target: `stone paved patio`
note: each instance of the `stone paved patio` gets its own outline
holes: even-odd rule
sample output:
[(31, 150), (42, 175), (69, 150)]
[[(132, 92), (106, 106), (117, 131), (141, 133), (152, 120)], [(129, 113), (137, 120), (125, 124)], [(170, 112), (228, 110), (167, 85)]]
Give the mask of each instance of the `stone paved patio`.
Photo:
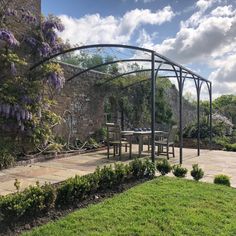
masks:
[[(116, 162), (118, 160), (111, 158), (109, 161), (106, 157), (106, 150), (73, 156), (60, 159), (56, 159), (44, 162), (40, 162), (25, 166), (20, 166), (6, 170), (0, 171), (0, 195), (5, 195), (15, 191), (14, 182), (17, 177), (21, 184), (21, 190), (30, 185), (34, 185), (38, 180), (41, 185), (46, 182), (57, 183), (75, 175), (82, 175), (93, 172), (97, 166), (99, 166)], [(184, 149), (184, 166), (191, 170), (192, 164), (199, 163), (200, 167), (202, 167), (205, 173), (205, 178), (201, 181), (209, 182), (213, 182), (214, 175), (222, 173), (230, 176), (232, 186), (236, 188), (236, 152), (213, 151), (205, 150), (201, 150), (201, 154), (198, 158), (195, 149)], [(176, 147), (176, 158), (170, 158), (171, 164), (178, 163), (178, 150)], [(134, 145), (134, 157), (137, 152), (138, 147)], [(128, 156), (122, 158), (124, 162), (129, 162)], [(191, 178), (190, 173), (187, 178)]]

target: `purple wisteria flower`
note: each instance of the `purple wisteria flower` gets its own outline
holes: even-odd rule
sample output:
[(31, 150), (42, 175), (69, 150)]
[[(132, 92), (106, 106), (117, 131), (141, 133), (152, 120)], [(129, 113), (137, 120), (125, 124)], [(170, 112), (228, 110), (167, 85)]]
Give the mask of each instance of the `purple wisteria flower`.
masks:
[(49, 44), (45, 42), (44, 41), (39, 49), (38, 49), (40, 56), (45, 57), (49, 56), (51, 52), (51, 48)]
[(35, 47), (36, 47), (39, 42), (34, 38), (32, 37), (29, 37), (25, 38), (25, 41), (29, 46), (34, 48)]
[(9, 8), (7, 8), (5, 14), (7, 16), (17, 16), (17, 11), (13, 9)]
[(59, 91), (63, 88), (65, 81), (65, 79), (63, 75), (56, 72), (52, 72), (48, 74), (48, 80), (49, 84), (51, 84), (54, 88), (55, 86), (55, 89)]
[(17, 46), (19, 45), (19, 43), (11, 32), (5, 29), (0, 29), (0, 40), (2, 40), (6, 42), (10, 47)]
[(52, 19), (50, 19), (46, 21), (42, 24), (42, 29), (44, 33), (46, 33), (51, 30), (54, 29), (55, 29), (61, 32), (64, 30), (64, 26), (63, 25), (60, 21)]
[(24, 132), (25, 128), (24, 122), (31, 120), (32, 120), (33, 116), (31, 112), (30, 112), (24, 108), (17, 104), (11, 105), (13, 104), (4, 103), (0, 103), (0, 116), (7, 118), (5, 119), (11, 118), (16, 120), (19, 127), (22, 132), (23, 130)]

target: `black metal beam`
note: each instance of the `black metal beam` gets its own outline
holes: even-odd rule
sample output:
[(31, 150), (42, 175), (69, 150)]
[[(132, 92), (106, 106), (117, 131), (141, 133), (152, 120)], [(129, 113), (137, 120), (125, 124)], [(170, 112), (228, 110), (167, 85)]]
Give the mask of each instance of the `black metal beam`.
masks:
[(162, 55), (152, 50), (135, 46), (118, 44), (94, 44), (92, 45), (88, 45), (71, 48), (60, 52), (45, 58), (32, 66), (30, 69), (31, 70), (35, 69), (36, 68), (42, 64), (54, 58), (63, 54), (64, 54), (75, 51), (80, 50), (88, 49), (93, 48), (113, 48), (111, 47), (118, 48), (123, 48), (141, 51), (146, 52), (151, 54), (154, 52), (156, 57), (160, 58), (169, 64), (174, 65), (189, 73), (190, 74), (196, 75), (200, 79), (206, 82), (210, 82), (199, 75), (187, 68), (181, 65)]
[(183, 105), (182, 101), (183, 95), (183, 83), (182, 70), (180, 67), (180, 73), (178, 82), (179, 88), (179, 149), (179, 164), (182, 165), (183, 161), (183, 118), (182, 120), (183, 114)]
[[(151, 60), (149, 59), (142, 59), (136, 58), (138, 59), (123, 59), (117, 60), (106, 62), (90, 67), (79, 72), (72, 76), (68, 79), (66, 80), (69, 81), (80, 75), (92, 70), (95, 70), (101, 67), (108, 65), (117, 64), (115, 63), (131, 62), (151, 62)], [(155, 60), (156, 63), (161, 63), (162, 61)], [(167, 62), (166, 64), (168, 64)]]
[(151, 73), (151, 108), (151, 157), (153, 164), (155, 161), (155, 100), (156, 88), (155, 71), (155, 54), (156, 53), (152, 52), (151, 59), (152, 60), (151, 65), (152, 68)]

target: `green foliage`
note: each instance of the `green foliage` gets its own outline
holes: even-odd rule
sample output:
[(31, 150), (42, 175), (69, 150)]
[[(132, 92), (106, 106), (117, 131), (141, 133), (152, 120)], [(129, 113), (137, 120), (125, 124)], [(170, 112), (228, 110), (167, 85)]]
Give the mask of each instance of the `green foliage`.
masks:
[(95, 142), (103, 142), (105, 139), (106, 141), (107, 131), (105, 127), (103, 127), (99, 129), (95, 131), (95, 132), (92, 137), (97, 141)]
[(214, 178), (214, 183), (216, 184), (225, 185), (230, 187), (231, 183), (230, 185), (230, 177), (226, 176), (228, 175), (221, 174), (220, 175), (216, 175)]
[(0, 214), (5, 221), (13, 222), (18, 219), (24, 217), (36, 216), (52, 208), (54, 204), (55, 196), (54, 188), (50, 184), (46, 184), (41, 187), (39, 185), (35, 186), (31, 186), (23, 191), (24, 192), (19, 192), (15, 194), (5, 196), (0, 199)]
[(162, 174), (160, 175), (165, 175), (169, 173), (171, 171), (172, 167), (170, 163), (165, 159), (161, 160), (156, 162), (156, 169)]
[(63, 150), (63, 145), (58, 143), (53, 143), (49, 144), (46, 150), (50, 152), (59, 152)]
[(2, 149), (0, 149), (0, 170), (7, 168), (8, 168), (14, 165), (15, 161), (15, 160), (11, 153), (9, 153), (9, 151), (4, 148)]
[(116, 185), (120, 184), (124, 182), (125, 178), (127, 178), (127, 175), (129, 172), (128, 168), (122, 163), (115, 163), (114, 168), (114, 179), (113, 183)]
[[(55, 52), (55, 45), (58, 49), (63, 47), (61, 40), (57, 37), (55, 29), (61, 31), (63, 27), (58, 17), (50, 16), (39, 21), (37, 21), (33, 14), (22, 5), (22, 8), (14, 9), (14, 4), (10, 4), (10, 1), (6, 1), (0, 11), (0, 28), (9, 31), (8, 40), (11, 34), (11, 40), (16, 41), (15, 45), (10, 45), (1, 41), (5, 45), (0, 48), (1, 77), (0, 84), (0, 133), (4, 133), (5, 137), (9, 137), (8, 142), (14, 146), (14, 152), (9, 152), (15, 156), (29, 151), (31, 152), (54, 140), (52, 129), (59, 122), (53, 122), (60, 118), (50, 110), (53, 104), (54, 96), (63, 85), (64, 81), (63, 71), (59, 64), (54, 62), (45, 63), (32, 71), (28, 70), (32, 65), (50, 53)], [(17, 30), (16, 39), (12, 30), (16, 31), (16, 28), (12, 29), (12, 24), (16, 21), (21, 24), (21, 28)], [(5, 166), (5, 160), (0, 160), (1, 165)], [(27, 25), (27, 30), (20, 31)], [(7, 14), (8, 11), (14, 12), (14, 14)], [(5, 156), (0, 155), (0, 158), (5, 158)]]
[(225, 150), (227, 151), (231, 151), (236, 152), (236, 143), (232, 144), (225, 144)]
[(185, 177), (188, 171), (188, 170), (180, 165), (174, 165), (172, 169), (172, 172), (176, 177), (180, 177), (181, 178)]
[[(148, 75), (144, 74), (138, 75), (127, 77), (123, 77), (119, 80), (112, 81), (112, 99), (109, 101), (113, 104), (105, 103), (105, 110), (107, 110), (111, 113), (114, 113), (118, 110), (123, 113), (126, 120), (135, 127), (146, 127), (150, 126), (151, 121), (151, 117), (150, 113), (151, 107), (150, 99), (151, 99), (150, 83), (139, 83), (140, 81), (144, 81)], [(157, 123), (172, 123), (172, 112), (170, 106), (168, 102), (165, 98), (165, 89), (172, 86), (168, 79), (158, 78), (157, 82), (156, 103), (156, 107), (158, 107), (158, 111), (156, 111), (156, 117)], [(135, 87), (129, 85), (136, 83)], [(121, 91), (123, 92), (121, 97)], [(107, 106), (110, 109), (106, 109)]]
[(213, 138), (213, 142), (217, 144), (223, 146), (221, 147), (225, 147), (226, 144), (230, 143), (231, 139), (230, 141), (230, 137), (222, 136), (217, 136)]
[[(193, 122), (195, 123), (190, 124), (184, 128), (184, 132), (183, 135), (184, 137), (193, 138), (197, 138), (198, 136), (198, 129), (197, 122)], [(200, 138), (202, 139), (211, 137), (210, 136), (210, 127), (209, 123), (207, 119), (204, 118), (200, 120)], [(224, 128), (224, 123), (214, 121), (213, 124), (212, 129), (212, 133), (213, 137), (222, 136), (224, 136), (225, 126)]]
[(134, 178), (139, 179), (139, 178), (143, 178), (145, 174), (146, 167), (142, 161), (143, 160), (141, 160), (137, 158), (135, 160), (129, 163), (130, 167), (130, 171)]
[(219, 112), (227, 117), (232, 120), (233, 123), (236, 124), (236, 96), (231, 94), (232, 95), (223, 95), (217, 98), (213, 101), (213, 109)]
[(18, 193), (20, 189), (20, 181), (17, 179), (15, 179), (14, 185), (17, 191)]
[(97, 141), (93, 138), (89, 138), (85, 146), (86, 148), (91, 149), (98, 148), (100, 146)]
[(149, 159), (147, 159), (144, 161), (145, 169), (146, 167), (145, 172), (145, 177), (152, 178), (155, 176), (155, 169), (156, 171), (155, 163), (154, 163)]
[(61, 186), (57, 189), (57, 195), (55, 205), (56, 203), (56, 207), (60, 207), (75, 204), (79, 201), (84, 199), (92, 190), (98, 186), (98, 178), (96, 178), (96, 174), (91, 174), (93, 175), (83, 176), (75, 176), (75, 177), (68, 180)]
[(199, 181), (202, 177), (203, 179), (204, 173), (204, 171), (200, 168), (199, 168), (198, 164), (193, 164), (192, 167), (193, 169), (191, 171), (191, 176), (195, 179), (193, 180)]
[[(96, 53), (92, 55), (89, 54), (89, 52), (84, 51), (79, 54), (80, 55), (71, 53), (66, 55), (62, 55), (62, 56), (61, 60), (66, 63), (78, 66), (78, 67), (86, 69), (94, 66), (108, 62), (110, 62), (114, 61), (114, 58), (112, 56), (108, 55), (104, 57)], [(95, 69), (98, 71), (110, 74), (114, 74), (118, 72), (118, 68), (117, 64), (112, 64), (110, 65), (102, 66)]]
[(100, 168), (98, 167), (95, 172), (97, 173), (99, 180), (99, 187), (102, 189), (112, 188), (113, 184), (114, 186), (115, 177), (115, 173), (111, 165), (109, 166), (105, 166), (102, 168)]
[(155, 165), (148, 159), (143, 161), (139, 159), (137, 159), (126, 165), (122, 163), (117, 163), (113, 166), (105, 166), (101, 168), (97, 168), (94, 173), (83, 176), (77, 176), (69, 179), (55, 189), (52, 185), (46, 184), (40, 188), (39, 183), (34, 186), (27, 187), (23, 192), (19, 192), (20, 184), (18, 180), (15, 181), (15, 186), (18, 192), (15, 194), (6, 196), (0, 198), (0, 219), (7, 221), (15, 222), (23, 217), (25, 218), (38, 215), (49, 210), (54, 207), (59, 208), (67, 207), (76, 204), (84, 199), (92, 193), (102, 190), (110, 189), (118, 186), (128, 179), (153, 178), (155, 174)]

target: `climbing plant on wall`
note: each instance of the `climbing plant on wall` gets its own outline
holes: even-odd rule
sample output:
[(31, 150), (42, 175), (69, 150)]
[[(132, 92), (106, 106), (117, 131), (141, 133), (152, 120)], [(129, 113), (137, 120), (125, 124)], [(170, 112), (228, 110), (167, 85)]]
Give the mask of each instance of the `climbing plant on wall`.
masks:
[[(0, 131), (1, 136), (0, 149), (6, 148), (6, 141), (11, 152), (23, 151), (29, 146), (32, 151), (37, 145), (44, 146), (52, 140), (52, 127), (59, 122), (60, 118), (56, 114), (52, 112), (50, 108), (53, 104), (53, 95), (58, 92), (63, 86), (65, 81), (62, 69), (59, 64), (53, 63), (46, 63), (35, 71), (29, 73), (29, 69), (34, 62), (57, 52), (63, 48), (63, 44), (57, 36), (56, 31), (62, 31), (64, 28), (59, 19), (53, 16), (38, 20), (33, 13), (23, 7), (18, 8), (14, 7), (14, 1), (8, 1), (0, 0), (0, 63), (1, 67), (0, 82)], [(24, 29), (22, 33), (20, 29)]]

